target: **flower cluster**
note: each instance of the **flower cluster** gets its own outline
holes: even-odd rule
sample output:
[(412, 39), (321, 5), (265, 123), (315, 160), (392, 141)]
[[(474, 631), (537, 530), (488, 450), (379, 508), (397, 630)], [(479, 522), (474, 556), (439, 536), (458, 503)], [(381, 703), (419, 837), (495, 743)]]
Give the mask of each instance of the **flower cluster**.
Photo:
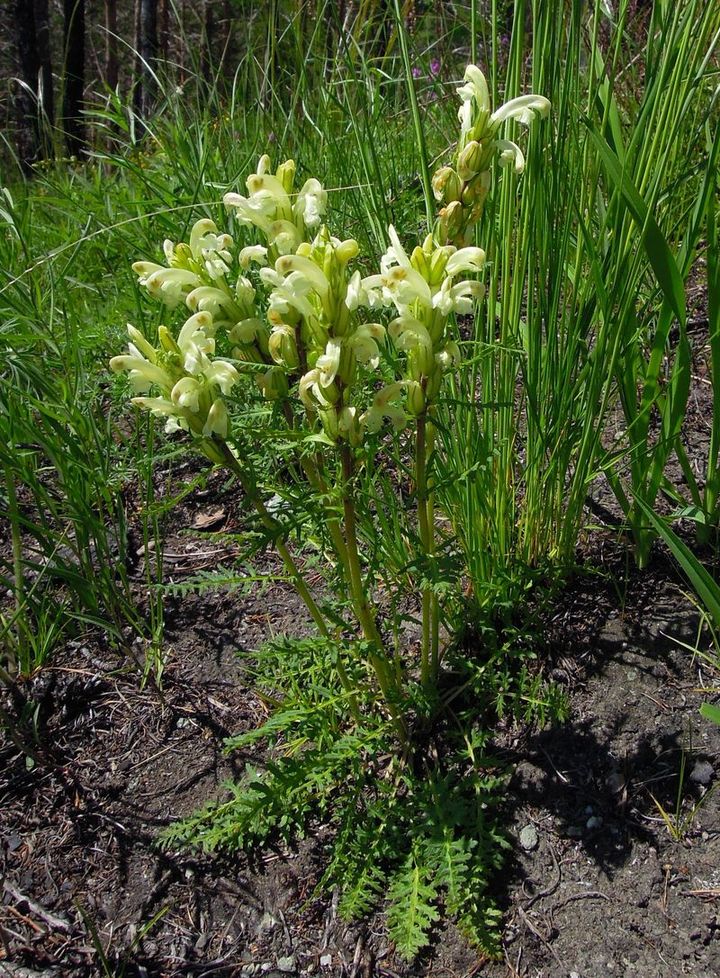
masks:
[[(389, 229), (390, 245), (380, 262), (380, 273), (363, 278), (349, 267), (358, 254), (357, 241), (334, 238), (323, 223), (328, 195), (318, 180), (309, 178), (295, 191), (295, 161), (285, 160), (272, 172), (269, 156), (264, 155), (246, 182), (248, 196), (226, 193), (224, 203), (239, 224), (258, 231), (261, 239), (235, 252), (234, 239), (205, 217), (192, 226), (189, 243), (164, 241), (165, 265), (140, 260), (132, 266), (148, 293), (173, 309), (184, 304), (191, 314), (175, 337), (161, 325), (157, 350), (131, 325), (129, 352), (110, 361), (113, 371), (128, 371), (138, 405), (168, 418), (167, 429), (184, 428), (204, 440), (228, 436), (228, 415), (223, 399), (239, 379), (238, 366), (215, 356), (216, 335), (222, 326), (222, 341), (241, 370), (252, 371), (266, 400), (283, 401), (283, 413), (304, 410), (311, 424), (321, 428), (326, 441), (357, 446), (387, 420), (398, 430), (412, 417), (420, 417), (436, 401), (444, 375), (458, 364), (461, 352), (447, 330), (451, 315), (471, 313), (484, 288), (474, 275), (482, 270), (486, 258), (482, 249), (467, 246), (470, 229), (479, 218), (489, 186), (492, 160), (523, 170), (524, 158), (518, 146), (498, 135), (505, 120), (514, 119), (528, 125), (535, 113), (546, 116), (550, 105), (544, 97), (532, 95), (515, 98), (492, 113), (487, 84), (480, 68), (470, 65), (459, 93), (461, 133), (453, 164), (439, 169), (433, 177), (434, 194), (441, 205), (434, 231), (408, 255), (392, 225)], [(400, 355), (401, 371), (377, 384), (369, 373), (378, 368), (383, 347), (388, 338)], [(360, 309), (390, 307), (397, 313), (388, 326), (365, 321)]]
[(176, 244), (169, 240), (164, 240), (163, 249), (167, 265), (146, 261), (135, 262), (132, 267), (138, 276), (139, 282), (152, 297), (159, 299), (171, 308), (175, 308), (197, 289), (206, 286), (215, 286), (224, 281), (232, 262), (233, 239), (227, 234), (219, 234), (215, 223), (209, 219), (200, 219), (192, 228), (189, 242)]
[(513, 119), (528, 126), (536, 113), (545, 118), (550, 111), (550, 103), (544, 96), (526, 95), (510, 100), (492, 113), (486, 78), (476, 65), (469, 65), (465, 71), (464, 84), (458, 90), (462, 103), (459, 113), (461, 129), (454, 165), (440, 168), (433, 176), (432, 185), (436, 200), (442, 204), (435, 232), (441, 241), (461, 245), (467, 243), (472, 226), (480, 219), (490, 185), (492, 160), (496, 157), (501, 166), (513, 165), (516, 172), (521, 173), (524, 168), (524, 157), (519, 147), (514, 142), (498, 137), (501, 126), (508, 120)]
[(295, 253), (301, 243), (308, 240), (308, 232), (320, 225), (327, 206), (327, 194), (318, 180), (311, 178), (305, 181), (298, 193), (293, 192), (296, 168), (293, 159), (282, 163), (272, 175), (270, 171), (271, 161), (265, 154), (259, 161), (257, 171), (247, 178), (248, 198), (233, 192), (226, 194), (223, 200), (227, 208), (233, 211), (241, 224), (255, 226), (263, 235), (267, 244), (251, 246), (240, 251), (240, 263), (246, 268), (251, 262), (273, 265), (279, 256)]
[[(128, 353), (111, 358), (110, 367), (114, 372), (127, 371), (131, 385), (136, 394), (146, 395), (153, 387), (159, 391), (159, 396), (137, 396), (132, 399), (135, 405), (167, 419), (166, 430), (170, 432), (181, 428), (203, 439), (226, 439), (228, 432), (228, 413), (221, 395), (228, 395), (240, 378), (237, 369), (225, 359), (214, 359), (215, 345), (212, 317), (208, 312), (199, 312), (188, 318), (175, 338), (165, 326), (160, 326), (158, 332), (158, 348), (154, 347), (138, 329), (128, 323), (129, 344)], [(210, 443), (203, 446), (210, 457), (214, 457)]]
[(361, 444), (366, 430), (377, 431), (384, 415), (399, 423), (398, 412), (388, 402), (397, 391), (380, 391), (369, 411), (362, 412), (354, 402), (358, 365), (377, 368), (380, 358), (379, 344), (385, 337), (384, 327), (377, 323), (361, 323), (357, 315), (361, 294), (360, 272), (350, 274), (348, 265), (358, 254), (358, 243), (352, 239), (340, 241), (323, 228), (313, 241), (300, 243), (295, 254), (280, 255), (273, 268), (262, 268), (260, 277), (272, 289), (268, 299), (268, 317), (271, 327), (268, 348), (275, 363), (289, 373), (299, 375), (299, 396), (309, 417), (320, 421), (326, 437), (332, 442), (347, 441), (354, 445)]
[(452, 313), (470, 314), (474, 302), (484, 295), (484, 286), (476, 280), (455, 281), (460, 273), (482, 271), (486, 254), (478, 247), (455, 248), (451, 245), (440, 246), (431, 234), (408, 256), (394, 228), (390, 226), (389, 233), (391, 244), (381, 261), (381, 273), (363, 279), (361, 285), (368, 306), (393, 305), (398, 314), (388, 328), (388, 333), (397, 350), (405, 354), (405, 375), (403, 379), (407, 394), (407, 408), (412, 415), (419, 416), (438, 395), (443, 374), (458, 364), (460, 355), (457, 343), (447, 336), (448, 320)]

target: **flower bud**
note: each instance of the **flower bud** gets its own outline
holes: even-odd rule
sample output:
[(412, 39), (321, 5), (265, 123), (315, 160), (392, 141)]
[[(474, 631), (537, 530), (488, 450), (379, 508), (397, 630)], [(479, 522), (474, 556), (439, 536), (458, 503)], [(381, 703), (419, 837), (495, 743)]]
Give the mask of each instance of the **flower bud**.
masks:
[(208, 412), (206, 421), (203, 430), (204, 437), (215, 436), (221, 439), (227, 438), (229, 425), (229, 420), (227, 411), (224, 402), (218, 398), (212, 404)]
[(425, 253), (422, 247), (416, 246), (411, 254), (410, 261), (414, 269), (427, 280), (429, 273), (429, 269)]
[(341, 242), (335, 249), (335, 257), (340, 265), (345, 265), (359, 254), (359, 246), (356, 240), (352, 239), (348, 239)]
[(265, 374), (257, 376), (257, 383), (264, 396), (267, 400), (280, 400), (287, 397), (289, 388), (286, 374), (280, 367), (271, 367)]
[(209, 460), (215, 464), (220, 465), (227, 464), (227, 460), (218, 446), (211, 438), (204, 438), (196, 442), (196, 445)]
[(490, 118), (490, 113), (489, 108), (481, 106), (476, 102), (471, 132), (476, 140), (481, 140), (486, 135)]
[(465, 221), (464, 209), (462, 204), (458, 201), (454, 201), (441, 211), (441, 218), (443, 219), (448, 241), (452, 241), (459, 236), (463, 228)]
[(340, 412), (338, 420), (338, 430), (339, 436), (345, 440), (353, 447), (359, 447), (363, 442), (363, 429), (357, 414), (357, 409), (353, 406), (346, 406)]
[(340, 361), (337, 374), (346, 386), (352, 385), (356, 374), (356, 357), (353, 348), (347, 343), (343, 343), (341, 347), (340, 357)]
[(232, 350), (232, 357), (236, 360), (248, 363), (265, 363), (264, 359), (254, 344), (250, 344), (242, 347), (234, 347)]
[(440, 369), (434, 369), (428, 377), (425, 390), (426, 401), (432, 403), (437, 397), (440, 391), (442, 380), (442, 373)]
[(406, 401), (408, 413), (415, 417), (419, 416), (424, 412), (426, 404), (425, 397), (421, 384), (411, 380), (407, 385), (407, 397)]
[(276, 173), (277, 178), (281, 183), (286, 193), (291, 194), (293, 187), (296, 169), (296, 165), (294, 160), (290, 159), (278, 166)]
[(334, 442), (339, 438), (339, 425), (337, 412), (333, 406), (326, 409), (319, 409), (318, 413), (325, 432)]
[(172, 259), (170, 263), (172, 267), (186, 268), (192, 259), (192, 252), (189, 245), (183, 242), (175, 246)]
[(268, 348), (270, 355), (275, 362), (291, 370), (297, 369), (299, 365), (299, 358), (294, 330), (290, 326), (282, 325), (273, 330), (268, 341)]
[(429, 283), (431, 287), (436, 286), (442, 283), (450, 254), (454, 250), (451, 248), (439, 248), (435, 250), (431, 260), (429, 276)]
[(418, 381), (423, 377), (428, 376), (435, 368), (434, 354), (430, 344), (424, 343), (412, 346), (408, 351), (408, 368), (410, 375), (414, 380)]
[(158, 328), (158, 337), (160, 345), (164, 351), (168, 353), (179, 354), (180, 350), (174, 338), (166, 326), (160, 325)]
[(437, 169), (432, 178), (432, 187), (434, 196), (437, 201), (446, 204), (459, 199), (462, 187), (460, 179), (455, 170), (448, 166)]
[(457, 171), (459, 178), (464, 182), (468, 181), (480, 171), (483, 153), (483, 148), (481, 144), (473, 140), (467, 144), (460, 153), (458, 158)]

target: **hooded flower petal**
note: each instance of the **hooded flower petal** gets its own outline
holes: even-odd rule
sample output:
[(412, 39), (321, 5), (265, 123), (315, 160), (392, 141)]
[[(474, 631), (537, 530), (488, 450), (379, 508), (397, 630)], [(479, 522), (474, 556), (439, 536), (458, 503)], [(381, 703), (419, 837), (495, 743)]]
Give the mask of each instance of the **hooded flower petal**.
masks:
[(509, 140), (496, 140), (496, 146), (499, 152), (498, 161), (501, 166), (508, 166), (513, 165), (517, 174), (521, 174), (525, 166), (525, 161), (523, 153), (515, 143)]
[(216, 436), (221, 439), (227, 438), (229, 427), (229, 420), (227, 410), (224, 402), (220, 399), (216, 399), (211, 406), (208, 412), (207, 418), (203, 428), (203, 435), (206, 437)]
[(217, 359), (212, 361), (208, 367), (204, 370), (204, 375), (209, 382), (218, 386), (223, 394), (229, 395), (234, 385), (239, 382), (240, 376), (235, 367), (230, 363), (221, 359)]
[(110, 361), (110, 367), (113, 372), (128, 371), (129, 380), (134, 390), (139, 393), (143, 393), (149, 390), (150, 386), (154, 384), (163, 389), (167, 389), (171, 382), (168, 374), (164, 369), (141, 356), (134, 347), (130, 354), (113, 357)]
[(201, 383), (196, 379), (192, 377), (182, 377), (174, 386), (171, 392), (170, 398), (173, 403), (179, 406), (187, 409), (193, 413), (197, 413), (199, 409), (199, 399), (202, 388)]
[(314, 227), (320, 224), (327, 207), (327, 193), (318, 180), (312, 178), (307, 180), (301, 189), (293, 206), (293, 212), (296, 219), (301, 219), (308, 228)]
[(482, 270), (484, 266), (486, 258), (485, 252), (481, 248), (475, 247), (466, 247), (458, 250), (451, 254), (447, 261), (445, 268), (445, 272), (446, 276), (451, 278), (463, 271), (478, 272)]
[(340, 363), (342, 351), (342, 343), (338, 340), (334, 339), (330, 339), (327, 344), (325, 353), (318, 357), (316, 364), (319, 374), (319, 380), (322, 387), (329, 387), (334, 381), (340, 367)]
[(543, 118), (549, 115), (551, 105), (548, 99), (540, 95), (529, 94), (512, 99), (503, 105), (490, 116), (490, 125), (495, 128), (508, 119), (514, 119), (527, 126), (532, 122), (535, 112)]

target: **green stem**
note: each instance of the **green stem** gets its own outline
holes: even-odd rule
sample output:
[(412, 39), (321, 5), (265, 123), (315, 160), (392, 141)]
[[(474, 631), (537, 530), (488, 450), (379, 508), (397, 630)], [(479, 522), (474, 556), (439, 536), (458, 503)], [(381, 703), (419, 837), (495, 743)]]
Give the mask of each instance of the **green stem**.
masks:
[(227, 466), (238, 478), (246, 495), (255, 508), (264, 526), (270, 533), (275, 547), (283, 562), (284, 566), (323, 637), (329, 637), (330, 633), (323, 615), (314, 600), (297, 565), (281, 537), (284, 531), (280, 523), (271, 516), (257, 492), (254, 481), (250, 473), (243, 469), (227, 444), (223, 442), (220, 450)]
[(5, 464), (4, 469), (7, 494), (12, 546), (14, 585), (13, 590), (16, 611), (15, 618), (17, 625), (15, 641), (18, 652), (17, 658), (12, 647), (12, 643), (8, 642), (6, 655), (10, 671), (14, 673), (18, 672), (18, 658), (21, 669), (27, 665), (27, 658), (25, 654), (26, 642), (24, 627), (24, 576), (21, 533), (20, 528), (20, 517), (17, 499), (15, 477), (9, 466)]
[[(348, 585), (349, 583), (347, 551), (339, 518), (329, 517), (327, 523), (328, 531)], [(312, 487), (322, 496), (327, 496), (327, 486), (321, 473), (320, 459), (316, 455), (316, 462), (300, 454), (299, 460), (305, 476)], [(283, 401), (283, 413), (289, 428), (293, 430), (295, 426), (289, 402)]]
[[(221, 450), (227, 466), (238, 478), (246, 495), (255, 508), (263, 524), (270, 533), (275, 547), (283, 562), (285, 568), (292, 580), (296, 590), (305, 604), (320, 632), (326, 639), (331, 637), (325, 618), (314, 600), (294, 559), (281, 537), (283, 530), (281, 525), (271, 516), (257, 492), (254, 479), (250, 473), (245, 471), (233, 454), (227, 443), (223, 443)], [(356, 721), (360, 723), (361, 717), (355, 689), (338, 654), (336, 668), (341, 684), (348, 696), (351, 710)]]
[(343, 487), (343, 506), (348, 567), (354, 609), (365, 638), (377, 650), (369, 652), (369, 660), (402, 743), (407, 743), (407, 733), (404, 721), (394, 705), (397, 689), (392, 669), (387, 661), (384, 651), (384, 645), (368, 603), (363, 585), (357, 538), (355, 510), (351, 490), (354, 474), (354, 462), (351, 448), (347, 445), (343, 445), (341, 452)]
[[(433, 436), (432, 426), (428, 424), (428, 416), (425, 412), (417, 418), (416, 449), (416, 486), (419, 532), (424, 557), (429, 560), (435, 552), (434, 529), (434, 506), (427, 475), (427, 461), (432, 448)], [(431, 588), (426, 586), (422, 593), (422, 636), (421, 659), (421, 679), (426, 690), (435, 682), (439, 665), (439, 605), (437, 597)]]
[(401, 11), (399, 0), (394, 0), (396, 29), (399, 41), (404, 68), (413, 124), (415, 132), (415, 139), (418, 156), (418, 164), (423, 190), (428, 231), (432, 231), (435, 211), (435, 201), (432, 189), (428, 161), (428, 155), (426, 141), (412, 73), (412, 68), (404, 21)]
[[(416, 457), (415, 474), (419, 529), (421, 544), (425, 555), (428, 550), (428, 533), (426, 499), (426, 417), (424, 412), (417, 420), (416, 437)], [(421, 651), (421, 679), (423, 686), (427, 686), (429, 681), (430, 616), (429, 590), (425, 587), (422, 592), (422, 628)]]

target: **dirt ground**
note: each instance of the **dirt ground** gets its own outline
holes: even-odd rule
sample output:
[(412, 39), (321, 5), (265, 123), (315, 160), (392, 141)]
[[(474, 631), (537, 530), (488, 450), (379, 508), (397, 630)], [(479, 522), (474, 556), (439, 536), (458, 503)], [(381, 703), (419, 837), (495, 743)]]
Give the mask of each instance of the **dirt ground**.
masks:
[[(243, 659), (269, 634), (302, 632), (305, 620), (293, 594), (282, 586), (246, 598), (223, 594), (169, 598), (166, 607), (166, 665), (161, 692), (124, 665), (95, 634), (69, 643), (29, 685), (39, 710), (44, 756), (32, 769), (10, 741), (0, 739), (0, 976), (19, 978), (181, 978), (185, 976), (328, 976), (406, 978), (604, 978), (611, 976), (716, 978), (720, 971), (720, 793), (720, 729), (699, 717), (699, 705), (720, 695), (720, 675), (685, 647), (697, 638), (698, 617), (672, 564), (658, 551), (650, 570), (639, 574), (610, 530), (596, 529), (586, 541), (585, 568), (566, 583), (545, 623), (548, 675), (568, 692), (571, 715), (565, 725), (537, 730), (509, 723), (498, 731), (496, 750), (510, 777), (503, 815), (512, 850), (494, 889), (504, 913), (502, 960), (491, 962), (478, 957), (450, 924), (439, 927), (427, 955), (410, 967), (395, 959), (380, 916), (350, 926), (338, 919), (334, 899), (314, 892), (323, 869), (324, 827), (296, 847), (232, 858), (160, 851), (155, 842), (160, 829), (217, 796), (238, 762), (222, 753), (223, 738), (258, 725), (266, 709), (248, 684)], [(173, 579), (223, 562), (228, 553), (199, 525), (232, 519), (232, 500), (205, 495), (189, 499), (173, 524), (187, 528), (166, 543), (166, 575)], [(687, 422), (695, 434), (707, 422), (701, 385)]]

